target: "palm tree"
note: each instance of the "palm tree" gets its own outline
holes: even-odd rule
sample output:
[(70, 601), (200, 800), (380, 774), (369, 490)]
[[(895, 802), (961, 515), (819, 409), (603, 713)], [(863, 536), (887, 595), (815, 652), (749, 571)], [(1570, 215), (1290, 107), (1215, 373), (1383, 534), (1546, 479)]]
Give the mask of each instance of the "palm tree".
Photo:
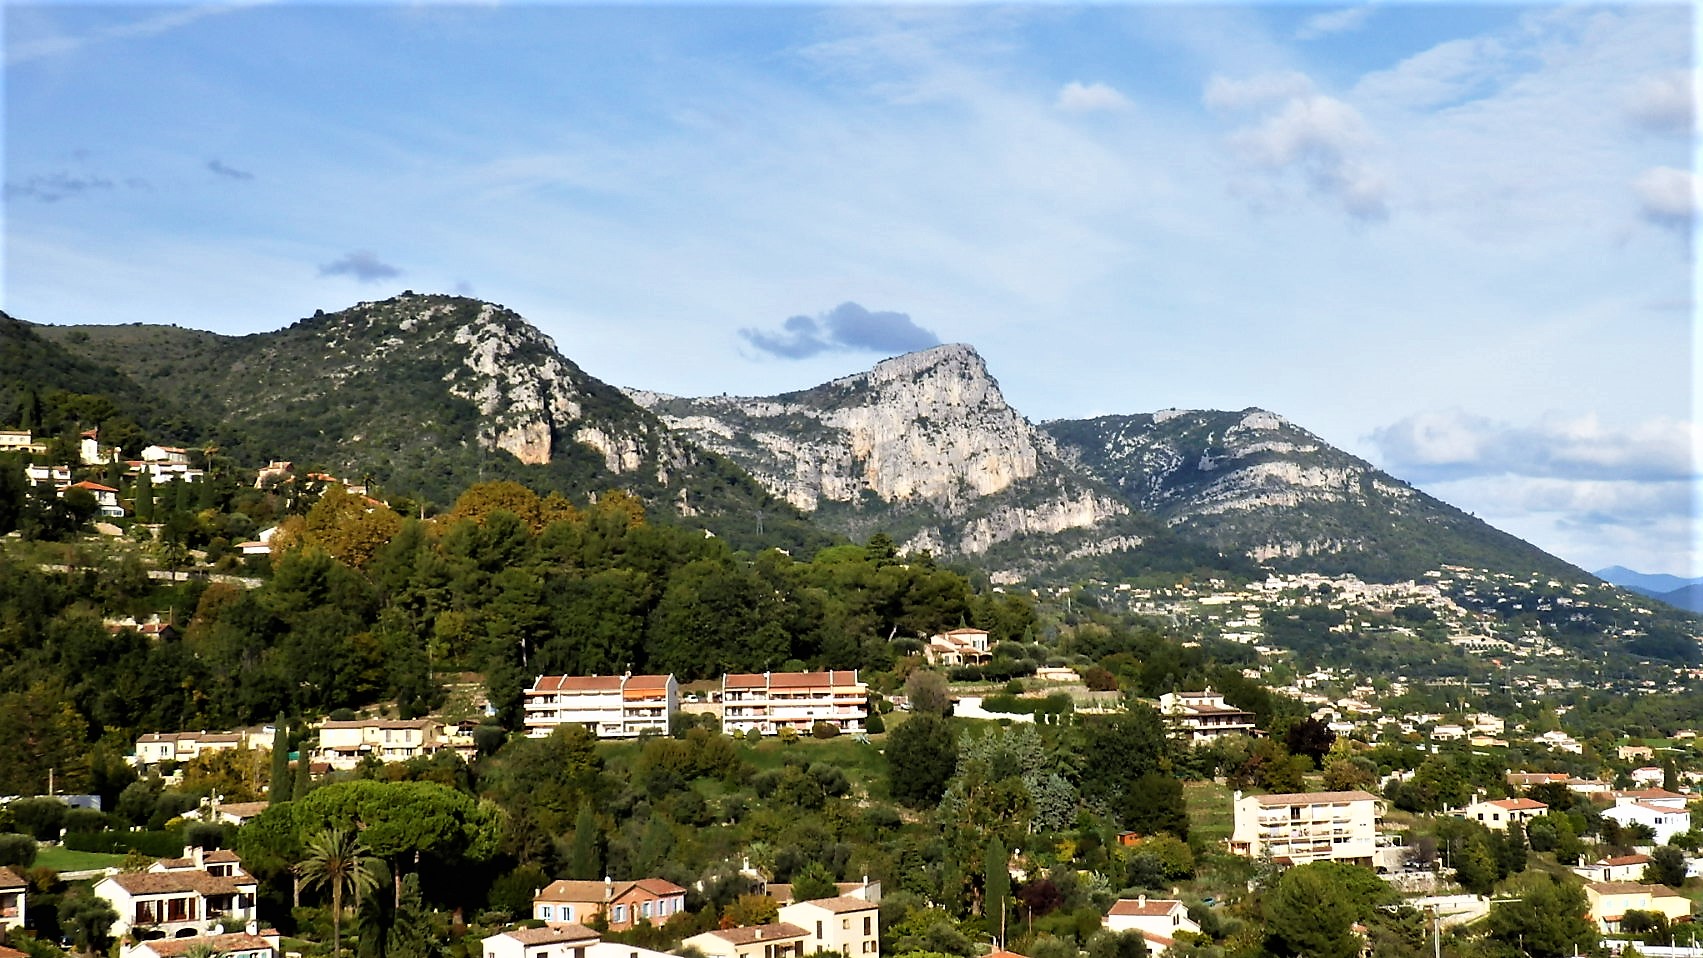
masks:
[(371, 892), (379, 883), (374, 867), (378, 859), (370, 853), (354, 831), (345, 829), (327, 829), (318, 833), (305, 843), (306, 857), (299, 867), (303, 884), (307, 889), (328, 888), (332, 899), (334, 940), (333, 957), (340, 955), (340, 924), (345, 893), (358, 897), (364, 892)]

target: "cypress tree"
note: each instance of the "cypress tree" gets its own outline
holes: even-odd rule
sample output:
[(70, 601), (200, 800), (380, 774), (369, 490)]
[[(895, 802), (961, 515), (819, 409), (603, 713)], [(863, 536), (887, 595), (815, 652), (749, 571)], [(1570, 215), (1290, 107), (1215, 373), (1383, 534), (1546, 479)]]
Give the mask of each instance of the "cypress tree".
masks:
[(312, 788), (308, 757), (305, 749), (301, 750), (296, 763), (294, 783), (292, 793), (292, 799), (298, 801), (304, 798)]
[(293, 782), (291, 778), (288, 754), (288, 743), (284, 716), (280, 713), (275, 724), (275, 730), (272, 744), (271, 767), (268, 796), (269, 805), (275, 805), (290, 799)]
[(998, 836), (990, 837), (984, 859), (984, 914), (993, 933), (1000, 936), (1003, 948), (1003, 920), (1006, 906), (1011, 894), (1010, 874), (1008, 867), (1009, 852)]
[(602, 874), (602, 868), (600, 849), (601, 835), (596, 818), (589, 804), (582, 803), (575, 821), (568, 866), (569, 877), (582, 880), (595, 880)]

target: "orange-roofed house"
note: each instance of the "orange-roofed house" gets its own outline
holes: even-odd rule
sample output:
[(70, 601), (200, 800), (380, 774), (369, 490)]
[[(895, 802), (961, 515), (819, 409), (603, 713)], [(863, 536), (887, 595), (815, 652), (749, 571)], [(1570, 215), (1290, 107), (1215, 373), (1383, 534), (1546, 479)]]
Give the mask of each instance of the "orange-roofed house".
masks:
[(560, 725), (581, 725), (599, 738), (633, 738), (647, 732), (664, 735), (670, 734), (671, 715), (679, 710), (679, 688), (673, 675), (636, 675), (628, 674), (605, 676), (538, 676), (533, 686), (524, 692), (524, 723), (529, 737), (544, 738)]
[(1528, 798), (1513, 798), (1483, 801), (1464, 807), (1460, 813), (1462, 817), (1482, 823), (1488, 828), (1499, 831), (1506, 830), (1510, 823), (1519, 823), (1523, 825), (1533, 818), (1539, 817), (1547, 813), (1548, 805)]
[(61, 496), (67, 489), (77, 489), (85, 491), (92, 495), (102, 516), (113, 518), (123, 517), (125, 512), (118, 499), (118, 489), (109, 486), (85, 480), (70, 485), (61, 491)]
[(1585, 885), (1589, 918), (1595, 921), (1603, 934), (1617, 934), (1620, 930), (1620, 922), (1628, 911), (1657, 912), (1667, 917), (1670, 922), (1688, 917), (1691, 911), (1691, 902), (1678, 892), (1663, 885), (1651, 885), (1626, 882), (1592, 882)]
[(801, 958), (810, 953), (807, 946), (809, 935), (806, 929), (783, 921), (759, 926), (749, 926), (709, 931), (686, 938), (681, 944), (695, 948), (708, 958)]
[(674, 915), (684, 910), (685, 888), (659, 878), (649, 878), (617, 882), (606, 878), (602, 880), (557, 880), (535, 894), (533, 918), (555, 925), (588, 923), (601, 914), (611, 931), (625, 930), (640, 924), (661, 925)]
[(879, 905), (865, 899), (848, 896), (838, 896), (792, 903), (781, 907), (778, 916), (781, 921), (805, 928), (809, 935), (807, 946), (809, 953), (828, 952), (847, 958), (878, 955), (880, 943)]
[(989, 647), (989, 632), (968, 627), (954, 629), (931, 636), (924, 648), (925, 660), (931, 664), (953, 666), (986, 664), (992, 657)]
[(832, 670), (818, 672), (735, 674), (724, 675), (722, 685), (723, 730), (730, 735), (755, 730), (764, 735), (777, 734), (783, 728), (790, 728), (800, 734), (809, 734), (817, 721), (835, 725), (842, 733), (863, 731), (867, 719), (868, 687), (858, 679), (856, 670)]
[(203, 948), (208, 958), (276, 958), (280, 953), (280, 934), (274, 929), (261, 929), (257, 927), (252, 931), (191, 937), (150, 940), (121, 947), (120, 958), (185, 958), (193, 949), (200, 953)]
[(1139, 932), (1146, 940), (1151, 950), (1162, 952), (1171, 947), (1179, 933), (1200, 934), (1200, 926), (1188, 916), (1187, 907), (1179, 900), (1150, 899), (1143, 895), (1135, 899), (1119, 899), (1102, 920), (1103, 927), (1112, 932)]

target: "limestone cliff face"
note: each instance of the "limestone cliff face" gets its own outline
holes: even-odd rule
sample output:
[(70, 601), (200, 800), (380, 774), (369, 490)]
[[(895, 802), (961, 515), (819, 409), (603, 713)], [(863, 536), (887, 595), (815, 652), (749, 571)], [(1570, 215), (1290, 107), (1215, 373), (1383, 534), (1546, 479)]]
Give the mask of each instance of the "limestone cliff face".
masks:
[[(596, 451), (609, 471), (618, 475), (634, 473), (659, 454), (674, 453), (662, 431), (610, 414), (597, 392), (619, 399), (618, 392), (594, 380), (562, 357), (552, 339), (513, 312), (500, 306), (453, 297), (404, 295), (379, 303), (364, 303), (330, 317), (334, 325), (327, 331), (333, 344), (375, 341), (364, 360), (383, 360), (388, 352), (413, 357), (438, 354), (448, 367), (441, 376), (450, 394), (473, 403), (478, 413), (477, 441), (486, 448), (505, 451), (525, 464), (549, 464), (564, 442), (580, 442)], [(596, 416), (587, 407), (600, 407)]]
[(904, 545), (951, 553), (979, 553), (1014, 536), (1090, 528), (1128, 508), (1061, 469), (1053, 442), (1008, 405), (980, 356), (967, 345), (946, 345), (880, 362), (870, 370), (800, 392), (765, 398), (716, 397), (689, 399), (635, 391), (628, 394), (673, 429), (737, 462), (775, 495), (828, 521), (876, 502), (907, 514), (926, 513), (929, 517)]

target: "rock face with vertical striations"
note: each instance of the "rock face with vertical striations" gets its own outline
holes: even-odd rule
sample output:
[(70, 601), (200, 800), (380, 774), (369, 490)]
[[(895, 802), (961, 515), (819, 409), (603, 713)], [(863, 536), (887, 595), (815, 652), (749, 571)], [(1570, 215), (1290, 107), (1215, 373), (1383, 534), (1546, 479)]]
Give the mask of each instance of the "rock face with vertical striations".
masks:
[(955, 554), (980, 554), (1014, 539), (1093, 529), (1130, 510), (1096, 483), (1083, 481), (1060, 462), (1051, 439), (1007, 404), (980, 356), (970, 347), (954, 343), (886, 360), (869, 370), (799, 392), (764, 398), (716, 397), (690, 399), (632, 390), (628, 394), (675, 430), (738, 463), (770, 491), (831, 526), (854, 535), (866, 529), (902, 527), (908, 548)]

